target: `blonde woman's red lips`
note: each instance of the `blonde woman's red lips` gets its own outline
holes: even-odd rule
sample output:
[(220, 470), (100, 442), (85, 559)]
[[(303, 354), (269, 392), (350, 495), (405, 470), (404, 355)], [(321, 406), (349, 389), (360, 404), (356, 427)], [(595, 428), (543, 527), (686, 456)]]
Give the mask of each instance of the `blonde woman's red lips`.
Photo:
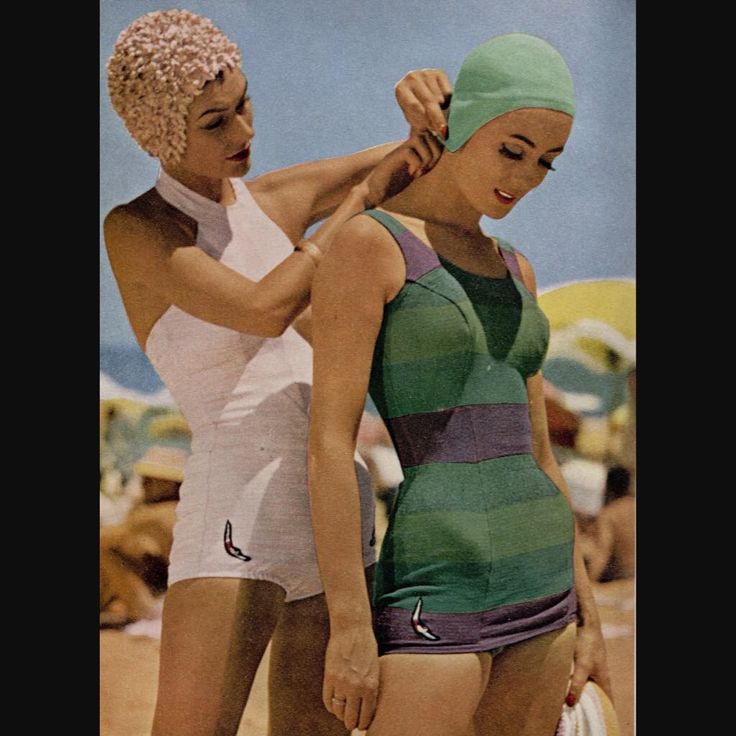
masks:
[(227, 158), (227, 160), (233, 161), (237, 162), (245, 160), (248, 156), (250, 151), (250, 144), (244, 148), (236, 154)]
[(503, 204), (508, 205), (512, 203), (516, 198), (515, 196), (503, 191), (504, 190), (494, 189), (494, 193), (497, 199)]

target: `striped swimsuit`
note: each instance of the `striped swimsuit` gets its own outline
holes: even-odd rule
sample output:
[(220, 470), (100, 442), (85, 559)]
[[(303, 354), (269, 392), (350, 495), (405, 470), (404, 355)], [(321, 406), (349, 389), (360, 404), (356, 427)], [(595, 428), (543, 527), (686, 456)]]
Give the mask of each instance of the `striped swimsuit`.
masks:
[(373, 597), (375, 630), (381, 654), (396, 652), (469, 652), (494, 650), (564, 626), (575, 620), (576, 600), (573, 585), (573, 516), (567, 500), (533, 458), (526, 380), (541, 368), (549, 338), (549, 323), (523, 282), (513, 247), (500, 240), (501, 253), (510, 274), (505, 278), (490, 278), (468, 272), (443, 259), (386, 212), (366, 211), (392, 233), (406, 261), (406, 283), (386, 309), (373, 360), (369, 391), (392, 437), (404, 474), (390, 517), (376, 573)]

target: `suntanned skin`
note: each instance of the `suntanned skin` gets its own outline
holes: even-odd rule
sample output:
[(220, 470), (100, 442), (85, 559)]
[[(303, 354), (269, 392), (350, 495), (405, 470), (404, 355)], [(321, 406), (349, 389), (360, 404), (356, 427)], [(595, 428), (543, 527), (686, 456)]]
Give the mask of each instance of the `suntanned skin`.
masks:
[[(152, 736), (233, 736), (236, 732), (260, 661), (272, 635), (269, 736), (345, 736), (346, 728), (322, 708), (320, 697), (327, 631), (327, 616), (323, 594), (285, 604), (285, 591), (273, 582), (232, 578), (202, 578), (179, 581), (168, 589), (164, 605), (158, 692)], [(104, 220), (106, 248), (134, 335), (143, 349), (153, 326), (171, 305), (208, 322), (255, 335), (278, 336), (291, 324), (308, 340), (311, 333), (308, 302), (318, 260), (304, 252), (295, 252), (256, 283), (208, 256), (196, 246), (197, 223), (164, 201), (154, 188), (114, 210)], [(245, 183), (259, 205), (296, 245), (311, 224), (328, 217), (310, 238), (326, 255), (335, 232), (349, 217), (379, 202), (437, 160), (440, 148), (426, 131), (444, 120), (440, 106), (452, 88), (440, 70), (422, 70), (407, 74), (398, 84), (395, 92), (414, 133), (405, 143), (390, 143), (348, 156), (302, 164), (269, 173)], [(178, 164), (164, 167), (168, 174), (198, 193), (226, 206), (235, 200), (228, 178), (245, 176), (258, 146), (243, 160), (228, 160), (248, 147), (254, 136), (253, 113), (243, 73), (235, 69), (208, 83), (187, 112), (187, 152)]]
[[(600, 624), (580, 551), (574, 553), (575, 585), (579, 603), (579, 624), (506, 648), (492, 664), (490, 654), (389, 654), (379, 659), (372, 629), (368, 593), (362, 580), (358, 491), (352, 459), (375, 346), (386, 304), (395, 298), (405, 282), (405, 262), (391, 235), (373, 219), (359, 215), (341, 228), (318, 272), (312, 292), (314, 363), (314, 378), (309, 447), (310, 492), (317, 554), (329, 611), (331, 633), (327, 651), (323, 693), (324, 706), (348, 727), (369, 727), (368, 736), (399, 736), (406, 733), (439, 736), (475, 733), (479, 736), (546, 736), (554, 730), (568, 686), (568, 675), (575, 661), (570, 691), (577, 697), (590, 676), (611, 694)], [(573, 120), (562, 112), (535, 109), (509, 112), (483, 127), (455, 154), (445, 151), (434, 169), (381, 206), (444, 258), (467, 270), (496, 278), (508, 273), (496, 241), (480, 232), (479, 221), (483, 214), (499, 219), (511, 210), (492, 193), (495, 187), (514, 195), (514, 204), (544, 180), (550, 164), (565, 145)], [(527, 381), (534, 458), (569, 501), (569, 493), (551, 450), (544, 402), (542, 377), (540, 372)], [(520, 258), (524, 280), (531, 292), (536, 293), (534, 274), (528, 260)], [(499, 155), (500, 144), (514, 145), (523, 155), (513, 160)], [(518, 132), (535, 143), (533, 147), (515, 137)]]

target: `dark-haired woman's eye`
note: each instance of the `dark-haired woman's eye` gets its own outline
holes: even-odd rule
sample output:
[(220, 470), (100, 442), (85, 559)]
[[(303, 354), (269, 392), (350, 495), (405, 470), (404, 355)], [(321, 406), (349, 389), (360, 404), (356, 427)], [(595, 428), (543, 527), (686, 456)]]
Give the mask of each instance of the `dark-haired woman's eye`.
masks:
[(504, 143), (503, 143), (499, 149), (499, 153), (506, 157), (517, 161), (523, 159), (523, 151), (520, 147), (514, 146), (510, 146)]
[(220, 117), (219, 117), (211, 123), (205, 126), (204, 127), (205, 130), (213, 130), (217, 128), (222, 124), (224, 118)]
[(551, 162), (547, 161), (543, 159), (539, 159), (539, 164), (545, 168), (551, 171), (556, 171), (556, 169), (552, 166)]

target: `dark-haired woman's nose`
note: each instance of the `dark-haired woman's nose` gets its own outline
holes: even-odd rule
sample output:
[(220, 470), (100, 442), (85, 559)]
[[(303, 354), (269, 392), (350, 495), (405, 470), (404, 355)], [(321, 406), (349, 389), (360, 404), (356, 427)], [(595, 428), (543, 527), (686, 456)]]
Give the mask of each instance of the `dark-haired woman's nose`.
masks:
[(529, 161), (528, 165), (525, 165), (522, 172), (520, 172), (523, 183), (523, 188), (528, 191), (540, 185), (549, 171), (536, 161)]

